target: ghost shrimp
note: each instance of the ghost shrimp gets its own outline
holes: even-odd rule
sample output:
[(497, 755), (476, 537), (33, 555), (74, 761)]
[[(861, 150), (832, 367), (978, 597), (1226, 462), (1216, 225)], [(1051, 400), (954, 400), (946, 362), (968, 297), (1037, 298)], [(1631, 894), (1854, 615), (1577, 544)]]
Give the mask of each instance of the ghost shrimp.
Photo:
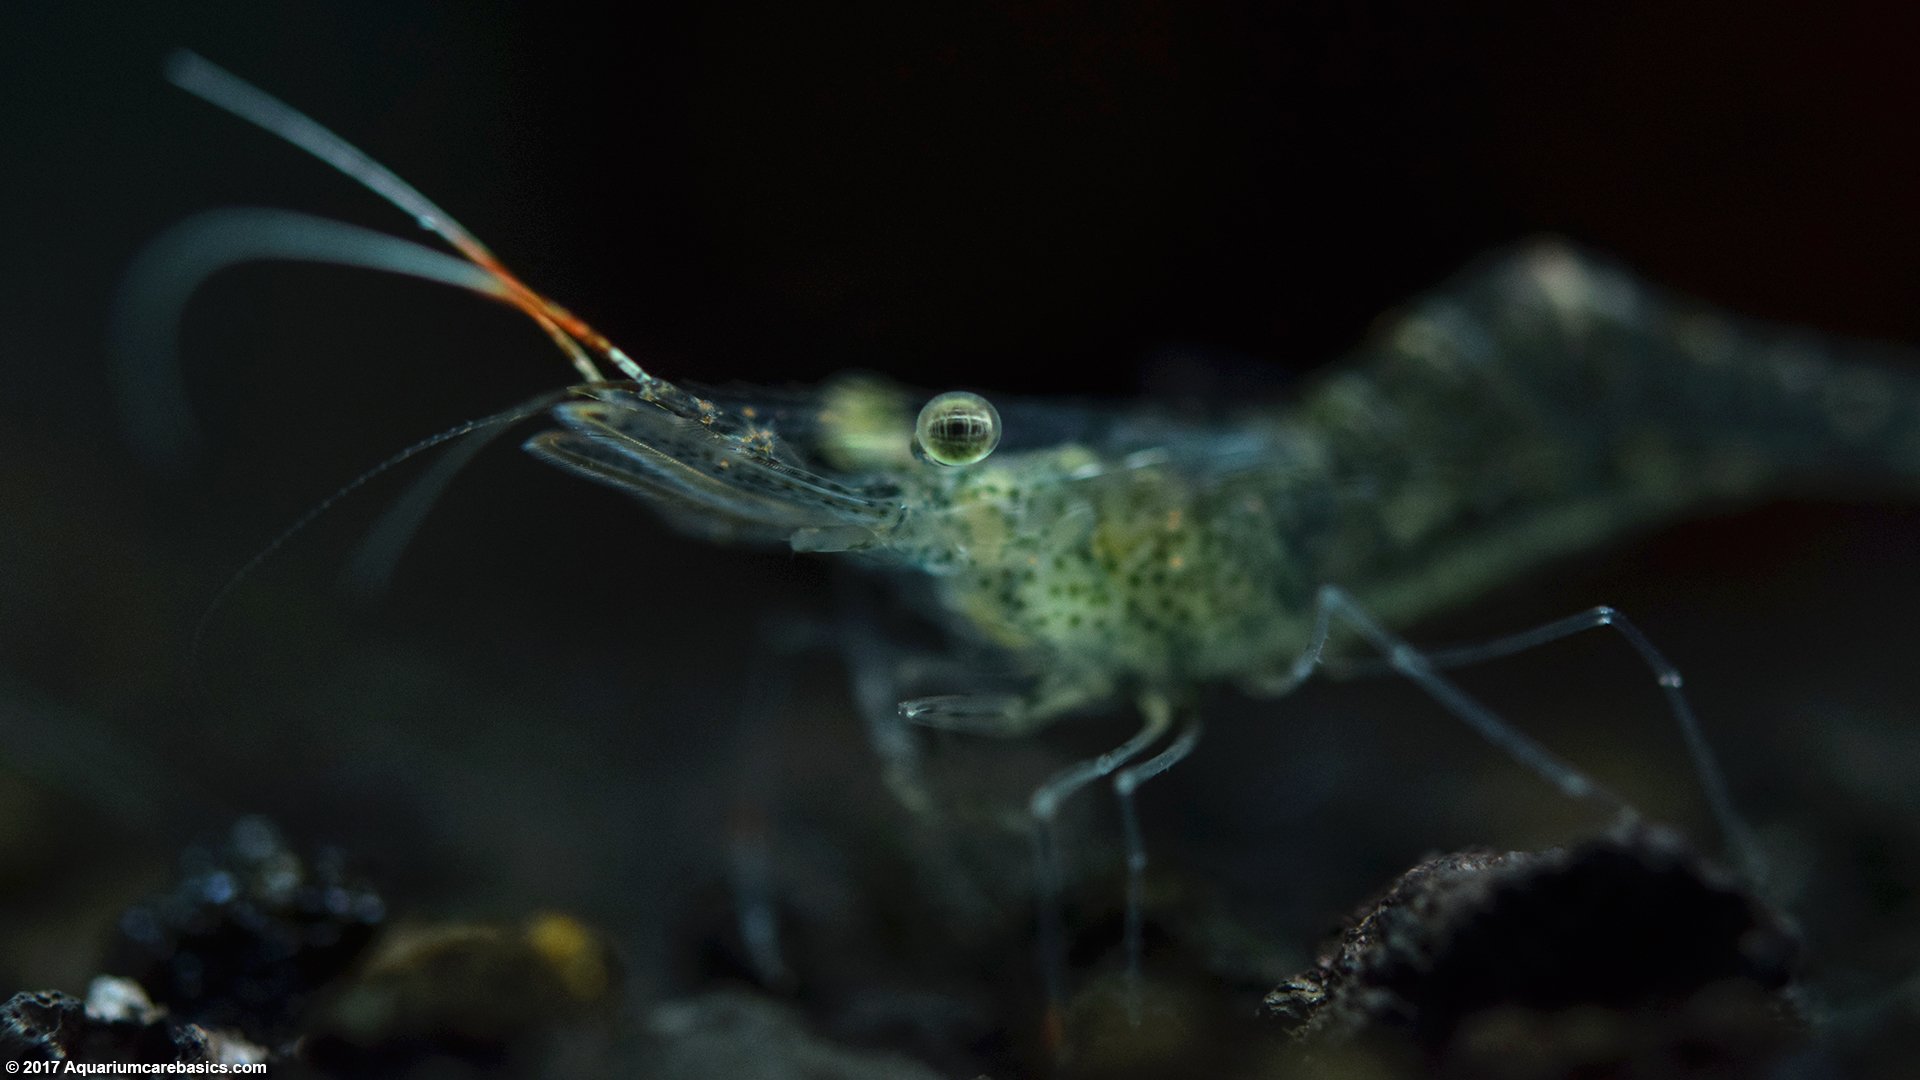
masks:
[(908, 805), (922, 805), (914, 726), (1012, 738), (1120, 702), (1138, 711), (1139, 728), (1108, 752), (1060, 770), (1028, 799), (1041, 903), (1043, 975), (1052, 1002), (1065, 996), (1052, 825), (1064, 800), (1102, 780), (1120, 805), (1128, 884), (1126, 943), (1130, 970), (1139, 966), (1145, 854), (1133, 801), (1139, 788), (1189, 755), (1201, 734), (1196, 691), (1216, 682), (1271, 696), (1289, 692), (1344, 648), (1363, 646), (1483, 737), (1566, 795), (1631, 819), (1628, 803), (1465, 693), (1443, 671), (1593, 629), (1614, 628), (1647, 664), (1685, 737), (1717, 822), (1752, 876), (1761, 865), (1670, 663), (1628, 619), (1604, 606), (1475, 648), (1422, 653), (1398, 629), (1473, 598), (1547, 560), (1714, 506), (1768, 498), (1837, 474), (1909, 483), (1920, 473), (1920, 388), (1866, 356), (1839, 358), (1809, 337), (1741, 321), (1639, 282), (1601, 260), (1556, 242), (1539, 242), (1487, 261), (1411, 304), (1356, 356), (1292, 401), (1199, 424), (1148, 407), (1112, 412), (959, 393), (920, 395), (871, 376), (832, 381), (813, 393), (763, 401), (699, 393), (654, 375), (574, 315), (526, 285), (451, 217), (409, 185), (300, 113), (197, 57), (181, 55), (168, 68), (175, 84), (303, 148), (385, 198), (450, 244), (458, 258), (386, 235), (297, 215), (257, 211), (191, 222), (172, 244), (162, 302), (175, 303), (214, 268), (252, 257), (308, 259), (386, 270), (456, 285), (517, 307), (544, 329), (586, 381), (499, 421), (546, 412), (558, 426), (525, 444), (540, 459), (639, 497), (672, 526), (707, 539), (839, 555), (894, 584), (917, 582), (956, 641), (997, 657), (1016, 678), (998, 691), (907, 696), (873, 734), (888, 782)]

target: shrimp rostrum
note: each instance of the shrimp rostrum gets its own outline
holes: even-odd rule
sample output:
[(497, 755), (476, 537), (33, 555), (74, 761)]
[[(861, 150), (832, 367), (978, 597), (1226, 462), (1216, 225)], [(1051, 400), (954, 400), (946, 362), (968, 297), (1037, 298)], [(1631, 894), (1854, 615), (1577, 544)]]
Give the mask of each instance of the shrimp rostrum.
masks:
[[(1198, 424), (1146, 408), (1128, 412), (945, 394), (928, 398), (874, 377), (841, 378), (812, 393), (759, 401), (696, 393), (648, 372), (584, 323), (520, 282), (437, 206), (310, 120), (194, 56), (170, 68), (175, 83), (304, 147), (387, 198), (450, 242), (465, 262), (395, 239), (303, 218), (263, 221), (228, 256), (313, 258), (396, 270), (470, 288), (519, 307), (549, 332), (588, 379), (548, 405), (556, 426), (525, 444), (537, 457), (642, 498), (673, 526), (708, 539), (841, 555), (881, 574), (918, 579), (954, 638), (998, 656), (1021, 679), (1005, 692), (919, 696), (900, 702), (895, 723), (1015, 737), (1118, 701), (1138, 708), (1140, 729), (1107, 753), (1060, 771), (1030, 798), (1042, 889), (1058, 885), (1046, 832), (1063, 798), (1104, 778), (1120, 797), (1135, 898), (1129, 921), (1137, 950), (1139, 876), (1145, 860), (1130, 795), (1196, 744), (1195, 691), (1218, 681), (1278, 694), (1308, 678), (1325, 654), (1359, 646), (1563, 792), (1631, 817), (1625, 802), (1466, 695), (1444, 669), (1596, 627), (1618, 630), (1651, 668), (1688, 740), (1715, 813), (1750, 871), (1758, 864), (1669, 664), (1620, 613), (1603, 607), (1473, 649), (1422, 654), (1396, 631), (1550, 559), (1708, 507), (1764, 498), (1835, 475), (1909, 483), (1920, 476), (1920, 386), (1862, 346), (1840, 358), (1809, 336), (1741, 321), (1638, 282), (1605, 262), (1558, 242), (1537, 242), (1479, 264), (1388, 320), (1367, 346), (1286, 403)], [(879, 739), (891, 779), (913, 800), (913, 739)]]

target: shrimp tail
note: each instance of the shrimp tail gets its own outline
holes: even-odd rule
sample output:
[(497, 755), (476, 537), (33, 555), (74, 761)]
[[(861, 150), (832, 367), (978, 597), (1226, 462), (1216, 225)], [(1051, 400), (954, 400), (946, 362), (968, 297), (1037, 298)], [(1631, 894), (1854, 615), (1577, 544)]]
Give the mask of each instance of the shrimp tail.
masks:
[(1289, 415), (1291, 427), (1320, 448), (1343, 497), (1311, 547), (1324, 579), (1387, 583), (1368, 604), (1398, 623), (1455, 603), (1546, 560), (1715, 504), (1726, 505), (1860, 481), (1910, 489), (1920, 478), (1920, 386), (1910, 353), (1868, 345), (1827, 343), (1806, 332), (1745, 320), (1641, 282), (1606, 261), (1557, 241), (1540, 241), (1469, 270), (1387, 321), (1359, 358), (1319, 383)]

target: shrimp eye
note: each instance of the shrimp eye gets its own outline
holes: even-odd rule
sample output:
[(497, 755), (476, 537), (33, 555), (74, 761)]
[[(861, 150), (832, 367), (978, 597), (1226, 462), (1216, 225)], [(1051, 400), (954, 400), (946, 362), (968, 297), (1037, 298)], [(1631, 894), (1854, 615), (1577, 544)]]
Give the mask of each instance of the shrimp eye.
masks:
[(983, 397), (969, 392), (949, 392), (935, 396), (923, 407), (916, 421), (914, 447), (917, 454), (938, 464), (949, 466), (970, 465), (984, 459), (996, 448), (1001, 437), (1001, 419), (995, 407)]

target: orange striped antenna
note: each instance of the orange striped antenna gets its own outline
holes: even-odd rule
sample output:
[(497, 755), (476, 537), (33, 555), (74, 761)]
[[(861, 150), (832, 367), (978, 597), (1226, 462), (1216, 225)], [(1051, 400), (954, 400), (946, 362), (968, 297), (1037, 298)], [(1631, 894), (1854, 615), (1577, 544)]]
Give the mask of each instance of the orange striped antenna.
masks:
[(443, 209), (396, 174), (305, 114), (191, 51), (179, 50), (168, 56), (163, 75), (176, 86), (284, 140), (335, 168), (443, 239), (461, 255), (491, 276), (500, 288), (486, 291), (515, 306), (542, 327), (589, 382), (608, 381), (592, 358), (597, 355), (643, 387), (656, 380), (612, 342), (575, 315), (522, 282), (483, 243)]

